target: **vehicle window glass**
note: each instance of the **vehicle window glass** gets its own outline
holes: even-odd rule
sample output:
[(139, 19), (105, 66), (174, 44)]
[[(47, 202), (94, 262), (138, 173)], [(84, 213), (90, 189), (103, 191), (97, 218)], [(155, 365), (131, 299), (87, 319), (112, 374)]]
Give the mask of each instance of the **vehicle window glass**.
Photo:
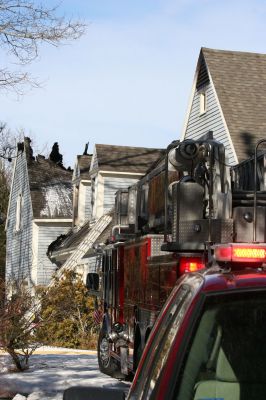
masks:
[(148, 400), (151, 396), (155, 387), (157, 381), (164, 366), (170, 351), (173, 342), (184, 316), (189, 304), (190, 304), (192, 294), (193, 293), (189, 292), (178, 309), (175, 310), (172, 316), (172, 320), (170, 325), (169, 323), (165, 330), (164, 328), (163, 334), (157, 348), (156, 357), (155, 356), (151, 372), (149, 378), (149, 383), (146, 387), (145, 395), (144, 398)]
[(217, 295), (206, 298), (206, 302), (199, 322), (196, 327), (186, 353), (183, 365), (178, 375), (179, 381), (175, 398), (185, 400), (220, 399), (231, 399), (238, 400), (243, 399), (256, 400), (265, 399), (266, 387), (266, 339), (266, 291), (255, 291), (230, 295)]
[[(187, 278), (188, 284), (181, 285), (177, 293), (173, 296), (167, 311), (163, 317), (161, 317), (163, 310), (157, 319), (161, 321), (158, 329), (155, 328), (156, 333), (153, 339), (149, 344), (149, 349), (146, 355), (142, 369), (139, 382), (137, 382), (137, 388), (134, 394), (138, 393), (138, 398), (143, 398), (148, 399), (152, 390), (154, 383), (165, 360), (169, 351), (171, 343), (182, 320), (184, 314), (190, 303), (193, 296), (201, 284), (202, 282), (202, 278), (196, 276)], [(158, 357), (158, 353), (162, 353), (164, 357)]]

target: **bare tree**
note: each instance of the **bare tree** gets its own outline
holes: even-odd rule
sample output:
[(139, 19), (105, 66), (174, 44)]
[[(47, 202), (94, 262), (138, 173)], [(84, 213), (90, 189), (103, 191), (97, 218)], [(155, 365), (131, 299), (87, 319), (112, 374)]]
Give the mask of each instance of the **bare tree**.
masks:
[[(41, 44), (46, 43), (57, 46), (66, 42), (66, 41), (78, 39), (84, 32), (85, 28), (85, 24), (79, 21), (68, 20), (64, 17), (58, 16), (58, 6), (53, 8), (49, 8), (42, 4), (38, 5), (32, 0), (0, 0), (0, 46), (7, 54), (11, 55), (20, 66), (30, 63), (38, 57)], [(38, 85), (25, 70), (14, 71), (5, 66), (0, 69), (0, 89), (13, 89), (22, 94), (25, 85), (37, 86)]]
[(0, 349), (8, 353), (11, 357), (17, 369), (21, 371), (28, 368), (29, 358), (39, 345), (38, 341), (36, 339), (36, 329), (39, 324), (34, 322), (38, 320), (38, 305), (30, 290), (22, 279), (18, 280), (10, 280), (6, 282), (2, 279), (0, 281)]
[(4, 278), (5, 274), (6, 252), (6, 236), (4, 223), (6, 219), (8, 205), (9, 193), (9, 175), (5, 167), (4, 161), (0, 159), (0, 279)]
[(7, 126), (4, 122), (0, 122), (0, 158), (1, 158), (7, 161), (11, 161), (13, 157), (14, 159), (15, 153), (16, 141), (16, 137)]

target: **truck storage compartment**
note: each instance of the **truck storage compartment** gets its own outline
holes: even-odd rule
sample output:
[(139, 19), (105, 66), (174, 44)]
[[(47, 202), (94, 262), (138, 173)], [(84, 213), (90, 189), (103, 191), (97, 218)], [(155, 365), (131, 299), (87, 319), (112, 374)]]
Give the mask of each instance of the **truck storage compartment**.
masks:
[(195, 250), (204, 249), (204, 244), (209, 241), (216, 243), (226, 243), (232, 241), (233, 235), (233, 219), (210, 219), (204, 218), (204, 188), (196, 182), (186, 182), (181, 181), (173, 185), (173, 212), (172, 235), (172, 249)]
[[(233, 211), (234, 227), (234, 241), (237, 242), (244, 242), (244, 243), (253, 241), (253, 219), (254, 207), (235, 207)], [(265, 228), (266, 216), (266, 208), (264, 207), (258, 206), (257, 209), (256, 237), (258, 242), (266, 242), (266, 232)]]

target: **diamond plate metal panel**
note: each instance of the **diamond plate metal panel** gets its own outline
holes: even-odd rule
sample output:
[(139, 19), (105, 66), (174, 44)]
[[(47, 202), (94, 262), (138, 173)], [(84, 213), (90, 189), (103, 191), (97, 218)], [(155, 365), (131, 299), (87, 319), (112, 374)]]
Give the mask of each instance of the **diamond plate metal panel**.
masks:
[(172, 227), (173, 241), (178, 241), (178, 234), (180, 221), (182, 220), (185, 228), (186, 222), (197, 220), (203, 217), (203, 204), (204, 190), (202, 186), (195, 182), (184, 182), (180, 181), (173, 185), (172, 207), (173, 213), (173, 222)]
[[(178, 226), (178, 230), (176, 243), (189, 242), (203, 243), (209, 241), (209, 221), (205, 219), (189, 221), (180, 221)], [(233, 220), (229, 220), (213, 219), (212, 222), (211, 237), (211, 241), (217, 243), (227, 243), (232, 241), (233, 237)]]
[(164, 242), (164, 236), (162, 235), (157, 235), (155, 236), (151, 236), (151, 255), (152, 257), (157, 256), (161, 256), (169, 253), (165, 251), (161, 251), (161, 247)]

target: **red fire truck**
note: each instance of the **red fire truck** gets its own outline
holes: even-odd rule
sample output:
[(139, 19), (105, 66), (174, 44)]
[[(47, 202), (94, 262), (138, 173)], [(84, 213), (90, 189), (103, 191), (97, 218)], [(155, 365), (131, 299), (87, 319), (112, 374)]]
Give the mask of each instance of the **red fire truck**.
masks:
[(111, 240), (102, 250), (102, 265), (97, 274), (88, 274), (90, 292), (97, 295), (104, 311), (98, 346), (98, 356), (100, 371), (120, 379), (135, 371), (152, 327), (165, 301), (173, 288), (178, 277), (186, 272), (192, 272), (213, 265), (215, 261), (215, 246), (224, 244), (226, 249), (230, 243), (249, 243), (266, 242), (265, 222), (266, 218), (266, 194), (264, 184), (263, 166), (265, 162), (264, 155), (257, 156), (256, 146), (255, 157), (231, 168), (226, 163), (224, 146), (213, 139), (211, 131), (205, 137), (195, 140), (176, 141), (169, 145), (164, 158), (136, 184), (126, 190), (119, 190), (116, 195), (115, 220)]

